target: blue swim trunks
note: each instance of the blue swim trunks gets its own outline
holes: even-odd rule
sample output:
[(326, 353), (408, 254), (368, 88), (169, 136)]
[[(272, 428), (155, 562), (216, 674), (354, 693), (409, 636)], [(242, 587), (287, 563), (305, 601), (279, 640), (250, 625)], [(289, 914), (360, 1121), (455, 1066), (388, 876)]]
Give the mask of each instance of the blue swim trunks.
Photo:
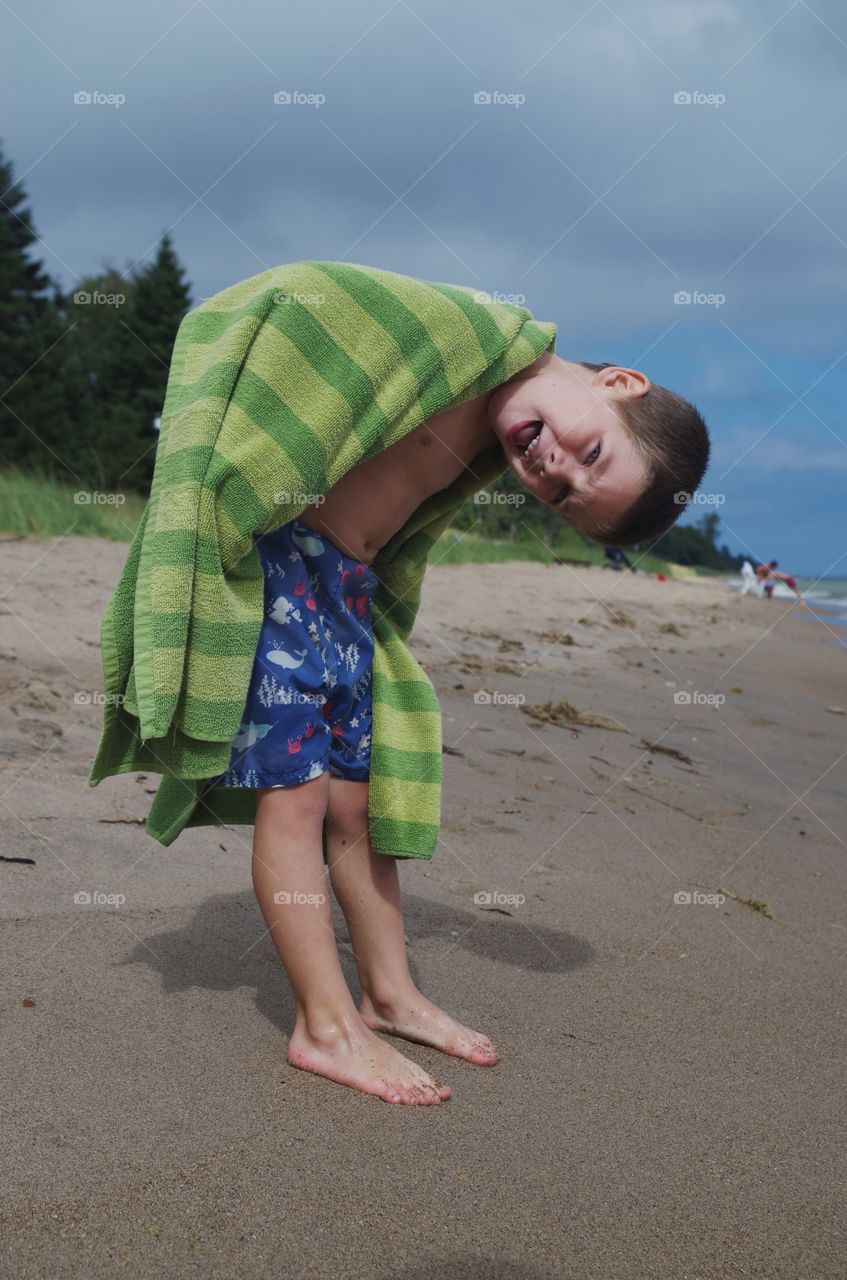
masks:
[(372, 720), (371, 671), (373, 652), (371, 605), (378, 581), (366, 564), (341, 552), (333, 543), (297, 518), (262, 538), (257, 543), (263, 567), (265, 611), (242, 722), (233, 742), (228, 769), (210, 784), (243, 788), (288, 787), (325, 773), (353, 781), (368, 781)]

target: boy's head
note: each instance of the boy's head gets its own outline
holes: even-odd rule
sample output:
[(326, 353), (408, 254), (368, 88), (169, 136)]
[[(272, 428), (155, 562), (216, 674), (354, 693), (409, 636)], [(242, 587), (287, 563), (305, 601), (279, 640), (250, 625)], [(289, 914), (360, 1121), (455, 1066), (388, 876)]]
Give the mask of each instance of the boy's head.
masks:
[(576, 528), (596, 540), (612, 546), (628, 546), (657, 537), (673, 524), (702, 480), (709, 458), (709, 438), (705, 423), (695, 407), (668, 389), (652, 384), (646, 374), (621, 366), (569, 362), (548, 352), (492, 393), (487, 406), (489, 420), (514, 474), (527, 490), (556, 509)]

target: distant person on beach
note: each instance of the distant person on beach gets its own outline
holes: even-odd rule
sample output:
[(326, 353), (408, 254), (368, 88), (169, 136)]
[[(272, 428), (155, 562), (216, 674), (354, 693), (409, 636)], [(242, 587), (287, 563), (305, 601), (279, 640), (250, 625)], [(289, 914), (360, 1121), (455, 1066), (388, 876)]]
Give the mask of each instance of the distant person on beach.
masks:
[(765, 595), (768, 600), (772, 598), (777, 582), (784, 582), (796, 595), (801, 603), (806, 603), (797, 586), (796, 580), (793, 576), (784, 574), (778, 571), (778, 561), (772, 560), (766, 564), (761, 562), (756, 568), (755, 573)]
[(744, 560), (741, 569), (741, 574), (740, 595), (744, 595), (752, 593), (760, 599), (763, 594), (763, 586), (756, 574), (752, 565), (749, 560)]
[(603, 564), (603, 568), (612, 569), (619, 572), (626, 566), (635, 574), (637, 568), (631, 562), (621, 548), (617, 547), (604, 546), (605, 560)]
[[(484, 457), (511, 471), (528, 494), (588, 537), (620, 548), (659, 536), (680, 516), (679, 490), (694, 493), (703, 478), (710, 448), (707, 427), (695, 406), (628, 366), (587, 364), (521, 346), (527, 364), (498, 384), (505, 335), (469, 291), (445, 300), (446, 289), (352, 264), (303, 263), (304, 288), (243, 326), (245, 282), (199, 308), (198, 339), (190, 348), (192, 380), (165, 415), (151, 501), (171, 497), (141, 542), (141, 562), (164, 572), (163, 661), (189, 654), (164, 706), (199, 719), (206, 699), (245, 698), (240, 731), (225, 743), (226, 771), (209, 779), (192, 810), (182, 784), (161, 843), (169, 844), (188, 822), (255, 821), (252, 870), (258, 904), (291, 986), (296, 1018), (287, 1049), (289, 1064), (393, 1103), (439, 1104), (452, 1092), (381, 1036), (413, 1040), (483, 1067), (499, 1062), (490, 1038), (458, 1022), (419, 991), (408, 963), (397, 859), (430, 858), (440, 830), (441, 735), (435, 688), (404, 650), (429, 552), (452, 510), (471, 493)], [(216, 362), (215, 394), (224, 406), (223, 442), (205, 466), (200, 517), (184, 533), (176, 517), (196, 510), (184, 496), (187, 459), (199, 450), (188, 411), (195, 396), (203, 413), (210, 392), (197, 362), (209, 347)], [(136, 720), (120, 700), (92, 777), (147, 768)], [(295, 492), (296, 515), (278, 526), (258, 500), (289, 457), (297, 460), (313, 489)], [(198, 548), (183, 577), (211, 604), (191, 615), (188, 643), (172, 618), (177, 543)], [(121, 582), (137, 627), (120, 612), (119, 642), (156, 623), (130, 559)], [(346, 921), (362, 997), (356, 1004), (340, 962), (328, 888), (332, 887)], [(181, 759), (170, 749), (166, 782), (198, 779), (194, 738)], [(235, 584), (227, 549), (251, 538), (250, 567)], [(456, 316), (476, 308), (458, 333), (468, 348), (466, 366), (457, 367)], [(376, 390), (357, 360), (388, 371)], [(480, 377), (479, 350), (486, 341), (492, 377)], [(273, 270), (257, 278), (268, 295), (279, 288)], [(515, 312), (499, 321), (528, 328), (527, 313)], [(378, 360), (372, 343), (400, 335)], [(483, 390), (462, 401), (452, 385)], [(401, 390), (396, 417), (381, 426)], [(252, 657), (252, 618), (260, 639)], [(251, 652), (237, 647), (246, 630)], [(375, 795), (389, 813), (373, 812)], [(221, 612), (234, 600), (226, 627)], [(177, 361), (170, 374), (180, 389)]]

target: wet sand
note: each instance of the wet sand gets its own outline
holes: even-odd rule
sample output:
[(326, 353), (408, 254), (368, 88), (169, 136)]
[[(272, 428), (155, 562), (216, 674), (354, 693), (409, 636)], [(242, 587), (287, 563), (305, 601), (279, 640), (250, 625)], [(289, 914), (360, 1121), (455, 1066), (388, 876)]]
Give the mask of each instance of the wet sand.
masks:
[[(411, 968), (422, 990), (461, 1020), (493, 1036), (503, 1061), (481, 1069), (401, 1041), (392, 1042), (454, 1088), (442, 1107), (394, 1107), (290, 1068), (284, 1058), (292, 1001), (250, 887), (250, 829), (194, 829), (163, 850), (141, 828), (156, 780), (132, 774), (89, 790), (86, 779), (100, 724), (98, 623), (127, 551), (118, 543), (7, 541), (0, 570), (2, 837), (0, 866), (5, 942), (2, 1245), (8, 1271), (17, 1277), (398, 1277), (596, 1278), (841, 1277), (846, 1272), (842, 1221), (844, 892), (847, 658), (826, 626), (804, 620), (784, 602), (737, 598), (720, 582), (683, 582), (522, 563), (431, 568), (412, 648), (438, 688), (444, 712), (443, 838), (434, 861), (402, 865)], [(123, 904), (74, 902), (78, 894), (122, 895)], [(350, 947), (341, 946), (346, 972), (357, 991)]]

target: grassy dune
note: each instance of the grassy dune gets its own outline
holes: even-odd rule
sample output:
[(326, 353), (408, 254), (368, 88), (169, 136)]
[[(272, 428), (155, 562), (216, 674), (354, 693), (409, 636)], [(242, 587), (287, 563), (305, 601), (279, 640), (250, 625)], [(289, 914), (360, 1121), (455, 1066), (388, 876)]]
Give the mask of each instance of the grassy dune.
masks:
[[(52, 537), (71, 535), (101, 537), (122, 541), (131, 541), (145, 505), (144, 498), (132, 493), (101, 494), (94, 490), (83, 490), (51, 477), (10, 469), (0, 472), (0, 531), (13, 534)], [(434, 551), (431, 562), (448, 564), (500, 562), (522, 560), (544, 563), (603, 564), (604, 556), (600, 546), (586, 546), (573, 530), (564, 527), (551, 550), (530, 535), (521, 541), (500, 541), (482, 538), (474, 533), (448, 529)], [(685, 571), (649, 554), (641, 557), (638, 552), (628, 552), (630, 559), (642, 570), (649, 573), (664, 571), (675, 576), (686, 576)]]
[[(481, 538), (473, 533), (448, 529), (440, 540), (432, 556), (432, 563), (453, 564), (502, 562), (516, 560), (529, 560), (541, 563), (565, 562), (573, 564), (602, 565), (606, 559), (602, 547), (595, 545), (586, 545), (573, 530), (566, 527), (557, 537), (552, 548), (546, 548), (539, 539), (531, 538), (520, 541), (499, 541)], [(630, 550), (626, 555), (639, 570), (649, 573), (664, 572), (671, 576), (696, 576), (651, 554)]]
[(7, 533), (54, 537), (66, 535), (95, 536), (127, 541), (131, 540), (144, 507), (144, 500), (136, 494), (101, 493), (93, 489), (85, 489), (42, 475), (13, 470), (0, 471), (0, 530)]

